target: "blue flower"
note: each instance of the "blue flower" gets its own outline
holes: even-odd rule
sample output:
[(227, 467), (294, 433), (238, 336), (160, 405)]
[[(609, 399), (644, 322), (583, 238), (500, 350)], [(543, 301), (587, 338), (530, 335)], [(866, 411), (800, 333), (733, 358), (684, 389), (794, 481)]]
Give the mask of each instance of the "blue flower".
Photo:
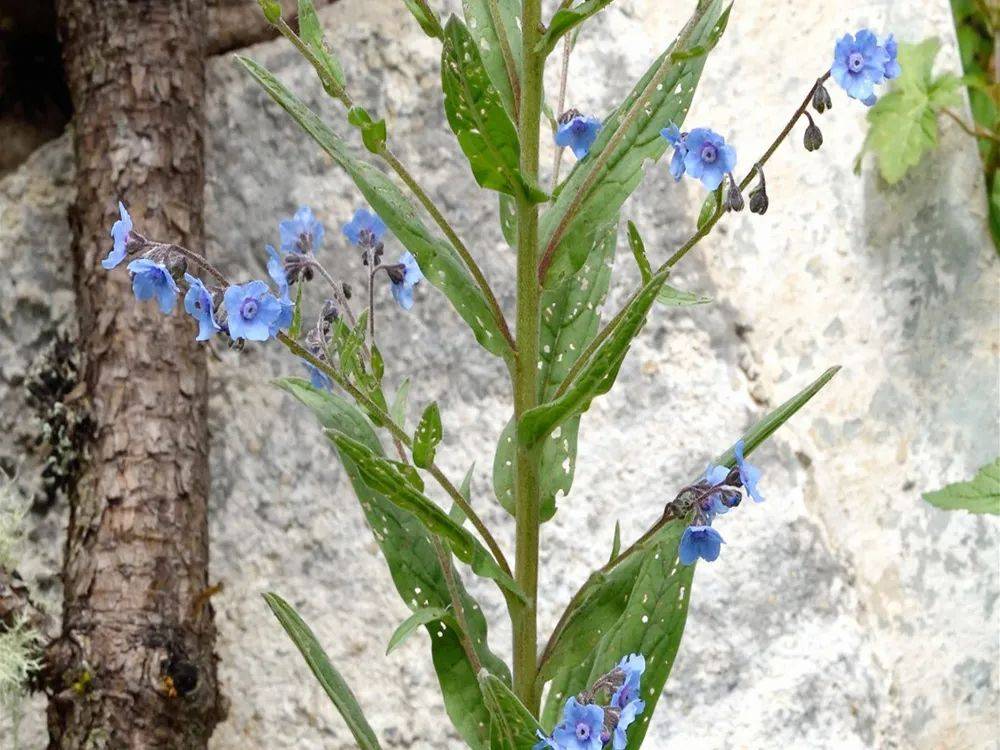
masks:
[[(703, 509), (706, 513), (709, 522), (716, 515), (726, 514), (733, 506), (726, 504), (726, 498), (722, 492), (717, 492), (708, 496), (708, 507)], [(712, 465), (710, 463), (705, 472), (704, 481), (713, 487), (724, 484), (730, 472), (729, 468), (723, 465)]]
[(661, 136), (665, 138), (675, 150), (669, 167), (671, 175), (674, 177), (675, 181), (679, 181), (685, 172), (685, 158), (688, 152), (686, 144), (686, 134), (682, 133), (677, 125), (671, 122), (668, 127), (660, 131)]
[(619, 663), (617, 668), (623, 671), (625, 675), (623, 683), (615, 692), (610, 703), (616, 707), (621, 709), (638, 698), (640, 694), (640, 680), (645, 668), (645, 660), (642, 654), (637, 653), (625, 656)]
[(195, 340), (202, 341), (209, 340), (215, 333), (221, 330), (215, 318), (214, 311), (214, 301), (212, 295), (200, 279), (186, 273), (185, 279), (189, 287), (184, 299), (185, 311), (199, 322), (199, 332)]
[(644, 701), (636, 699), (630, 702), (623, 707), (617, 724), (615, 727), (613, 737), (613, 750), (625, 750), (628, 742), (626, 733), (628, 728), (634, 721), (638, 714), (643, 712), (645, 705)]
[(353, 244), (359, 247), (362, 243), (362, 232), (368, 232), (373, 240), (372, 245), (379, 243), (387, 230), (386, 225), (378, 215), (366, 209), (362, 208), (356, 210), (350, 222), (343, 225), (342, 230), (345, 237)]
[(143, 258), (132, 261), (127, 268), (132, 275), (133, 292), (137, 300), (142, 301), (156, 298), (162, 313), (169, 314), (173, 311), (179, 289), (167, 268), (163, 265), (152, 260)]
[(721, 550), (721, 545), (724, 541), (719, 532), (709, 526), (698, 525), (687, 527), (683, 533), (679, 548), (680, 562), (685, 565), (691, 565), (699, 557), (710, 562), (717, 559)]
[[(850, 97), (857, 99), (870, 107), (876, 100), (873, 87), (886, 79), (886, 68), (892, 62), (892, 71), (899, 69), (887, 49), (879, 45), (876, 35), (868, 29), (862, 29), (854, 36), (846, 34), (836, 42), (831, 74), (834, 79), (847, 93)], [(895, 41), (889, 38), (894, 52), (896, 47)]]
[(741, 482), (750, 497), (756, 502), (763, 502), (764, 498), (760, 493), (757, 487), (757, 484), (762, 474), (761, 470), (744, 460), (744, 441), (740, 439), (734, 447), (734, 451)]
[(406, 310), (412, 309), (413, 303), (413, 289), (424, 277), (413, 255), (409, 252), (405, 252), (399, 259), (398, 265), (386, 267), (390, 279), (392, 295), (400, 306)]
[(273, 246), (267, 244), (266, 249), (269, 255), (267, 266), (268, 273), (278, 288), (281, 307), (281, 314), (272, 325), (271, 336), (275, 335), (279, 330), (288, 328), (292, 323), (294, 316), (294, 304), (290, 298), (289, 285), (286, 272), (281, 258)]
[(695, 178), (700, 180), (707, 189), (714, 190), (720, 185), (726, 173), (732, 172), (736, 164), (736, 154), (734, 149), (726, 143), (723, 137), (708, 128), (695, 128), (687, 134), (684, 140), (686, 151), (684, 158), (685, 171)]
[(274, 335), (274, 326), (283, 313), (281, 302), (271, 294), (266, 282), (256, 280), (245, 284), (229, 286), (224, 295), (224, 304), (227, 314), (228, 325), (230, 334), (233, 339), (244, 339), (252, 341), (264, 341)]
[(324, 235), (324, 229), (322, 225), (315, 217), (310, 207), (300, 207), (291, 219), (282, 220), (279, 224), (280, 246), (283, 252), (291, 252), (308, 253), (320, 248)]
[(595, 117), (576, 114), (564, 122), (559, 123), (555, 137), (555, 144), (562, 148), (570, 147), (578, 160), (587, 156), (602, 126), (601, 121)]
[(564, 750), (600, 750), (603, 744), (601, 736), (604, 722), (604, 710), (599, 706), (591, 704), (584, 705), (579, 703), (575, 697), (570, 697), (564, 708), (563, 721), (553, 730), (553, 739), (558, 747)]
[(898, 44), (891, 33), (885, 43), (884, 48), (889, 58), (885, 66), (884, 74), (887, 79), (893, 79), (898, 78), (901, 74), (901, 68), (898, 59)]
[(102, 266), (108, 270), (114, 269), (126, 256), (126, 248), (129, 236), (133, 226), (129, 213), (120, 200), (118, 204), (120, 214), (120, 218), (114, 223), (110, 233), (113, 240), (113, 247), (106, 258), (102, 262)]
[(311, 384), (314, 388), (321, 390), (332, 390), (332, 381), (324, 372), (308, 361), (302, 360), (303, 364), (309, 372)]

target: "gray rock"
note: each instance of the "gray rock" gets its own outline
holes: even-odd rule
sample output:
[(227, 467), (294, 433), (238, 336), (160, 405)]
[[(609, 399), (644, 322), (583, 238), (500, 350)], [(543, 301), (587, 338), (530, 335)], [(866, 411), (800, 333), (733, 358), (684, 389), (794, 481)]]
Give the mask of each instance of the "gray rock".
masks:
[[(714, 305), (657, 311), (623, 368), (615, 392), (597, 401), (584, 421), (575, 487), (543, 534), (541, 622), (546, 633), (580, 581), (606, 558), (616, 519), (628, 540), (647, 526), (669, 494), (748, 425), (834, 363), (845, 368), (823, 393), (758, 453), (769, 501), (719, 520), (728, 546), (717, 564), (699, 566), (685, 641), (647, 742), (648, 747), (995, 748), (998, 633), (998, 529), (995, 519), (933, 510), (919, 493), (970, 475), (998, 451), (996, 370), (998, 265), (987, 234), (979, 163), (971, 141), (944, 122), (941, 149), (898, 186), (888, 190), (868, 166), (859, 178), (850, 169), (864, 134), (864, 108), (835, 91), (834, 109), (820, 118), (824, 149), (809, 155), (795, 136), (767, 166), (771, 207), (766, 216), (732, 215), (682, 263), (673, 283), (714, 297)], [(275, 589), (299, 607), (353, 687), (386, 748), (460, 747), (443, 711), (421, 634), (386, 658), (383, 646), (407, 610), (396, 595), (346, 480), (307, 414), (266, 383), (269, 376), (302, 371), (274, 346), (212, 358), (213, 578), (226, 586), (215, 602), (220, 633), (221, 675), (232, 706), (211, 747), (350, 748), (351, 737), (260, 600), (260, 592)], [(337, 228), (362, 201), (349, 181), (227, 57), (210, 65), (207, 225), (209, 254), (237, 278), (259, 275), (278, 219), (308, 202), (327, 224), (326, 257), (333, 272), (361, 282), (360, 268)], [(496, 198), (478, 193), (440, 110), (435, 49), (395, 2), (344, 0), (325, 12), (358, 100), (387, 119), (392, 144), (466, 237), (507, 310), (513, 308), (513, 256), (495, 227)], [(912, 41), (933, 33), (946, 35), (942, 66), (957, 66), (947, 1), (924, 0), (918, 13), (905, 3), (737, 7), (728, 33), (710, 58), (689, 122), (713, 126), (738, 147), (744, 169), (766, 145), (827, 61), (834, 35), (866, 24)], [(70, 151), (66, 137), (48, 145), (0, 183), (0, 250), (6, 271), (0, 303), (1, 458), (17, 464), (32, 429), (21, 413), (20, 379), (54, 329), (72, 327), (71, 273), (67, 261)], [(424, 287), (411, 314), (400, 313), (386, 294), (378, 303), (380, 338), (392, 383), (411, 373), (413, 411), (437, 399), (446, 421), (440, 464), (456, 479), (476, 460), (474, 503), (512, 549), (512, 522), (492, 498), (488, 477), (494, 443), (508, 415), (501, 364), (478, 348), (438, 293)], [(683, 9), (650, 0), (619, 0), (583, 35), (573, 61), (569, 105), (604, 113), (677, 29)], [(640, 225), (654, 259), (662, 259), (690, 232), (703, 193), (696, 183), (673, 184), (663, 165), (652, 168), (625, 212)], [(279, 40), (248, 50), (347, 134), (349, 129), (295, 53)], [(55, 597), (62, 522), (57, 509), (40, 520), (25, 568)], [(509, 656), (510, 632), (494, 589), (469, 580), (492, 623), (493, 647)], [(617, 309), (638, 278), (623, 250), (608, 309)], [(21, 481), (31, 490), (36, 457), (22, 464)]]

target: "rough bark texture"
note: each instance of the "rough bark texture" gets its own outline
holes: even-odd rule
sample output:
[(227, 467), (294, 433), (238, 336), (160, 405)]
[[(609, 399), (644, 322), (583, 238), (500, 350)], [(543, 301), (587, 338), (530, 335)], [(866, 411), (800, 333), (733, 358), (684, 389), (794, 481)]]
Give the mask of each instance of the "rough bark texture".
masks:
[(221, 712), (213, 649), (215, 631), (208, 597), (206, 364), (179, 310), (169, 317), (133, 300), (124, 268), (110, 274), (99, 266), (110, 245), (108, 231), (116, 216), (116, 200), (127, 201), (136, 229), (151, 238), (169, 238), (197, 248), (203, 244), (203, 107), (205, 84), (206, 16), (204, 0), (59, 0), (58, 19), (68, 84), (73, 102), (77, 196), (69, 215), (74, 234), (72, 258), (84, 369), (85, 398), (95, 426), (88, 457), (72, 497), (64, 570), (63, 634), (49, 656), (61, 674), (49, 707), (50, 748), (204, 748)]

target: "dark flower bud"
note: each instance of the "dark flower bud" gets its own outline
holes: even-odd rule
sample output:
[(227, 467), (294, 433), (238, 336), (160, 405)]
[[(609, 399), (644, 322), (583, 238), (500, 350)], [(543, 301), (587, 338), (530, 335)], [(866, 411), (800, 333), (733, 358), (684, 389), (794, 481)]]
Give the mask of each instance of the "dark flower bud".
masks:
[(352, 297), (353, 290), (350, 284), (343, 282), (342, 285), (342, 291), (345, 299), (349, 301)]
[(314, 273), (314, 269), (313, 262), (309, 256), (296, 252), (288, 252), (283, 259), (283, 263), (287, 279), (290, 284), (301, 280), (307, 282), (312, 280)]
[(809, 123), (804, 135), (804, 143), (806, 150), (811, 152), (817, 150), (822, 146), (823, 140), (822, 133), (813, 120), (808, 115)]
[(819, 84), (813, 92), (812, 101), (812, 106), (817, 112), (822, 114), (827, 110), (832, 108), (832, 100), (828, 91), (823, 84)]
[(390, 265), (384, 266), (385, 270), (393, 284), (402, 284), (405, 278), (406, 266), (403, 264), (394, 264)]
[(331, 299), (327, 299), (324, 304), (321, 315), (323, 320), (327, 322), (334, 322), (339, 319), (340, 315), (339, 310), (336, 305), (335, 301)]
[(558, 117), (558, 124), (565, 124), (570, 122), (575, 118), (582, 116), (579, 110), (571, 108)]
[(739, 186), (730, 172), (728, 186), (724, 200), (723, 205), (726, 211), (730, 211), (739, 212), (743, 210), (745, 204)]
[(765, 214), (769, 206), (769, 202), (766, 190), (766, 184), (764, 174), (760, 165), (756, 165), (756, 170), (759, 177), (759, 183), (750, 191), (749, 198), (749, 208), (752, 213), (761, 215)]

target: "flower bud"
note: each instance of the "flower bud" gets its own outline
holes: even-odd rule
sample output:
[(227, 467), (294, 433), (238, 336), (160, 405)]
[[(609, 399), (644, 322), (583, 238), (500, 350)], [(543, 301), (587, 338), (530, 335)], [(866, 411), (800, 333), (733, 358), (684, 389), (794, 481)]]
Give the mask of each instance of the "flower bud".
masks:
[(728, 186), (723, 203), (725, 210), (730, 211), (739, 212), (743, 210), (745, 204), (739, 186), (730, 172)]
[(821, 132), (811, 117), (806, 113), (809, 123), (804, 135), (804, 143), (806, 150), (811, 152), (819, 149), (823, 142), (823, 137)]
[(822, 114), (827, 110), (832, 108), (832, 100), (828, 91), (823, 84), (819, 84), (813, 92), (812, 101), (812, 106), (817, 112)]
[(749, 208), (752, 213), (761, 215), (765, 214), (768, 208), (769, 202), (766, 190), (766, 184), (764, 174), (758, 163), (756, 170), (759, 177), (759, 183), (749, 192)]

